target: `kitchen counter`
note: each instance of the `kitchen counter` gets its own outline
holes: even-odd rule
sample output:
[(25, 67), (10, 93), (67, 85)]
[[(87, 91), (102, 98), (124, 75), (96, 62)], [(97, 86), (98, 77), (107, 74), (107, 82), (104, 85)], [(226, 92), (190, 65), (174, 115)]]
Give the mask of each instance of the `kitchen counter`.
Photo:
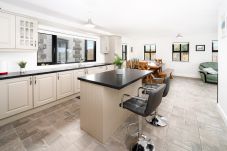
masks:
[(86, 65), (77, 66), (79, 65), (72, 66), (74, 65), (67, 67), (58, 67), (50, 69), (43, 69), (37, 70), (25, 71), (24, 73), (16, 72), (12, 72), (6, 75), (0, 75), (0, 80), (10, 79), (14, 78), (18, 78), (22, 77), (38, 75), (45, 74), (60, 72), (72, 70), (76, 70), (81, 69), (95, 67), (109, 65), (113, 64), (111, 63), (96, 63), (92, 64)]
[(151, 71), (140, 70), (132, 69), (124, 69), (122, 75), (116, 74), (116, 70), (95, 74), (86, 75), (86, 76), (78, 78), (80, 81), (80, 125), (81, 129), (82, 129), (102, 143), (105, 143), (131, 114), (132, 113), (118, 106), (120, 105), (123, 94), (128, 94), (132, 96), (136, 96), (138, 88), (142, 86), (142, 78), (153, 72)]
[(152, 72), (152, 71), (143, 70), (131, 69), (121, 69), (123, 70), (123, 74), (116, 74), (116, 70), (114, 70), (110, 71), (91, 75), (87, 75), (83, 77), (79, 77), (78, 79), (82, 81), (84, 81), (96, 84), (108, 87), (116, 89), (121, 89), (140, 79), (141, 79), (149, 74), (153, 73)]

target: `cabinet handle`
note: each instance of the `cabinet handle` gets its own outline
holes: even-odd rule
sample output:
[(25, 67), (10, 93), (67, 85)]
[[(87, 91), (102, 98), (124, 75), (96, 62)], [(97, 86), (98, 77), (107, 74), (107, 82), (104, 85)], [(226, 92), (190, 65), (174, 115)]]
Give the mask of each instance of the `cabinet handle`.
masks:
[(59, 72), (58, 74), (58, 81), (59, 79)]
[(30, 77), (30, 85), (32, 85), (32, 77)]
[(35, 78), (35, 86), (36, 84), (36, 76)]
[(36, 40), (35, 42), (35, 48), (36, 46)]

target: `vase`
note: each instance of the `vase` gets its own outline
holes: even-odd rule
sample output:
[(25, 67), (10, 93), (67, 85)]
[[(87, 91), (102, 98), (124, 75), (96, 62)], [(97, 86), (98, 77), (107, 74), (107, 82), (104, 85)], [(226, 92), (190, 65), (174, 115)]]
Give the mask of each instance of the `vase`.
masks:
[(20, 73), (24, 73), (25, 72), (25, 68), (20, 68)]

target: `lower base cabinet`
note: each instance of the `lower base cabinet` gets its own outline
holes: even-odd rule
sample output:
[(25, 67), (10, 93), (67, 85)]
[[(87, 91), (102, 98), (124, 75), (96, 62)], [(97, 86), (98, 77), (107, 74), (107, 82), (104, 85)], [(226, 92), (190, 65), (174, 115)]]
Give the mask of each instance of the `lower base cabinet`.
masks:
[(39, 106), (44, 105), (51, 102), (56, 101), (56, 73), (52, 73), (54, 74), (47, 74), (36, 76), (33, 77), (33, 81), (34, 99), (34, 107), (38, 107)]
[(79, 93), (80, 91), (80, 80), (78, 80), (78, 77), (85, 76), (85, 70), (83, 69), (79, 70), (75, 70), (74, 73), (74, 83), (75, 81), (74, 88), (74, 93)]
[(33, 108), (32, 88), (32, 77), (23, 77), (25, 78), (20, 78), (5, 80), (0, 81), (0, 119), (8, 117), (22, 112)]
[(60, 99), (71, 95), (74, 94), (74, 71), (64, 71), (66, 72), (61, 72), (57, 73), (57, 99)]

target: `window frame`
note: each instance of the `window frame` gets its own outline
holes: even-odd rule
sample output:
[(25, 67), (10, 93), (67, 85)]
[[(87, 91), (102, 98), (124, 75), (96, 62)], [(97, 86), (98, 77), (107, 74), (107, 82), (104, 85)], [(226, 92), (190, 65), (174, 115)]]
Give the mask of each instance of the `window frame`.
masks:
[[(189, 58), (190, 50), (190, 46), (189, 42), (173, 42), (172, 45), (172, 61), (175, 62), (189, 62), (190, 56)], [(180, 60), (179, 61), (173, 60), (173, 54), (175, 53), (179, 53), (180, 55)], [(182, 61), (182, 53), (188, 53), (188, 61)], [(181, 45), (185, 43), (187, 43), (188, 47), (188, 50), (186, 51), (182, 51), (181, 48), (182, 49)], [(180, 50), (178, 51), (175, 51), (174, 46), (174, 44), (179, 44), (180, 46)]]
[[(96, 62), (96, 43), (98, 43), (94, 40), (89, 40), (85, 39), (85, 53), (84, 62)], [(92, 60), (87, 60), (88, 49), (87, 48), (87, 41), (93, 41), (94, 43), (94, 48), (93, 46), (94, 53), (94, 57), (93, 55), (94, 59)]]
[[(144, 61), (145, 59), (145, 54), (148, 53), (149, 53), (149, 61), (155, 61), (151, 59), (152, 54), (154, 53), (156, 56), (156, 43), (152, 43), (154, 44), (145, 44), (144, 47)], [(152, 51), (151, 49), (151, 45), (154, 45), (155, 47), (155, 51)], [(150, 49), (149, 51), (146, 51), (146, 46), (149, 45)]]
[[(128, 47), (127, 44), (122, 44), (122, 60), (127, 60), (127, 51)], [(125, 53), (125, 58), (123, 57), (124, 55)], [(124, 48), (126, 49), (123, 49)]]

